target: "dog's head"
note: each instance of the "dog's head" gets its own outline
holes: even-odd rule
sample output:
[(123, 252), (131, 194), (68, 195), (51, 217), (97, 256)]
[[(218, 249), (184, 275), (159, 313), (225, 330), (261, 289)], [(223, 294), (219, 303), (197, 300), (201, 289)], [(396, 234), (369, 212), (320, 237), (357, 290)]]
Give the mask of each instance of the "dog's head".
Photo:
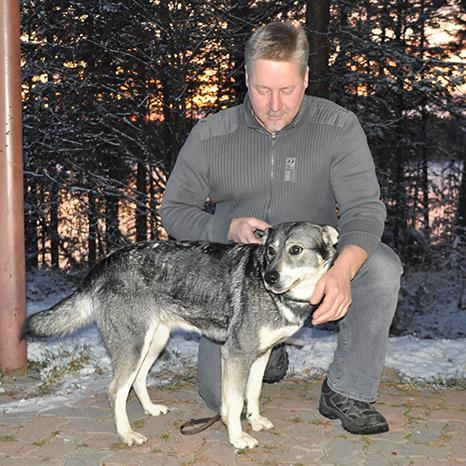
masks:
[(331, 226), (322, 226), (307, 222), (292, 222), (280, 224), (268, 229), (263, 236), (264, 260), (262, 271), (262, 276), (266, 289), (275, 294), (285, 294), (292, 299), (302, 301), (309, 301), (311, 297), (317, 282), (320, 278), (330, 267), (336, 255), (336, 246), (338, 239), (338, 231)]

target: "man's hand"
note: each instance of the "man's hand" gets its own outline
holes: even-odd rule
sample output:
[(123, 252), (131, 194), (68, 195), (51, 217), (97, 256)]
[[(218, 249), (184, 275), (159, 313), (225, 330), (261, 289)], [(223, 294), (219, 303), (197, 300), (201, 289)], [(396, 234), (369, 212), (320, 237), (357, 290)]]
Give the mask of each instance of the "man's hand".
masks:
[(345, 316), (351, 303), (351, 280), (349, 274), (342, 270), (336, 269), (332, 266), (327, 272), (317, 283), (311, 299), (311, 304), (318, 304), (324, 298), (322, 302), (313, 315), (312, 321), (313, 325), (317, 325), (332, 321), (339, 320)]
[(239, 217), (233, 219), (230, 224), (229, 230), (228, 234), (227, 239), (238, 243), (253, 243), (260, 244), (263, 242), (254, 234), (255, 230), (264, 230), (272, 226), (266, 222), (261, 220), (254, 217)]
[(351, 282), (368, 257), (366, 251), (355, 245), (348, 245), (341, 251), (334, 264), (320, 279), (317, 283), (311, 298), (311, 304), (317, 304), (322, 302), (313, 315), (312, 321), (313, 325), (317, 325), (343, 318), (347, 313), (352, 301), (351, 292)]

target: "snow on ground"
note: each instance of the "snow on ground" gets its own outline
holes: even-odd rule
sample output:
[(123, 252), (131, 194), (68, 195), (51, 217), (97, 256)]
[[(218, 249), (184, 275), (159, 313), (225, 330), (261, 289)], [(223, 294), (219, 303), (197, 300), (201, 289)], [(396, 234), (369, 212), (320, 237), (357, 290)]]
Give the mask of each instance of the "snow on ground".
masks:
[(466, 337), (466, 294), (465, 289), (466, 277), (461, 277), (456, 267), (442, 270), (418, 271), (409, 273), (407, 278), (403, 278), (401, 296), (396, 315), (396, 335), (412, 335), (420, 338), (435, 339), (444, 338), (453, 339)]
[[(432, 306), (424, 311), (424, 322), (420, 311), (418, 316), (409, 318), (412, 334), (394, 337), (390, 337), (386, 365), (399, 371), (406, 379), (437, 383), (466, 377), (466, 338), (457, 336), (466, 334), (466, 310), (459, 307), (455, 316), (454, 306), (447, 306), (448, 313), (442, 309), (436, 313)], [(70, 398), (80, 398), (91, 392), (105, 391), (110, 381), (110, 360), (100, 340), (99, 333), (94, 325), (66, 338), (46, 341), (32, 341), (28, 343), (28, 356), (31, 361), (43, 363), (38, 384), (45, 382), (82, 355), (84, 361), (80, 370), (73, 374), (67, 374), (52, 394), (28, 400), (20, 400), (0, 405), (0, 410), (5, 412), (18, 411), (40, 410), (70, 402)], [(292, 337), (293, 345), (288, 347), (290, 359), (290, 373), (304, 377), (327, 370), (336, 347), (337, 335), (334, 331), (305, 327)], [(199, 336), (193, 333), (177, 332), (172, 336), (164, 353), (154, 366), (149, 377), (149, 384), (163, 383), (156, 375), (162, 371), (181, 372), (184, 368), (196, 366)], [(71, 279), (53, 273), (36, 273), (28, 277), (27, 295), (28, 315), (47, 308), (69, 294), (74, 288)], [(412, 335), (424, 335), (429, 338), (421, 338)]]

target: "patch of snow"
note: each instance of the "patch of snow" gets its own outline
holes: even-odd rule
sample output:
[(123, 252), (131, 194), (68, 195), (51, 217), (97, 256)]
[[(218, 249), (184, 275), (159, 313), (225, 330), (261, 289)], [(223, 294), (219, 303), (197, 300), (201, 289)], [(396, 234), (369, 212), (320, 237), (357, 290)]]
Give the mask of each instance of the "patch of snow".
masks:
[[(428, 309), (432, 317), (423, 319), (412, 316), (411, 320), (417, 329), (417, 335), (428, 334), (429, 340), (410, 335), (390, 337), (386, 365), (395, 369), (409, 379), (430, 382), (446, 381), (452, 378), (466, 378), (466, 338), (445, 339), (442, 335), (455, 329), (457, 337), (459, 327), (463, 332), (466, 321), (465, 310), (454, 311), (455, 307), (442, 306), (441, 312), (434, 313), (436, 305)], [(93, 393), (105, 392), (111, 380), (110, 360), (105, 350), (96, 327), (90, 326), (69, 337), (43, 341), (36, 340), (28, 342), (28, 356), (31, 361), (47, 364), (41, 371), (41, 379), (45, 380), (53, 367), (66, 367), (72, 355), (86, 354), (88, 360), (77, 374), (66, 375), (53, 394), (28, 400), (17, 400), (0, 405), (0, 412), (43, 410), (49, 409)], [(304, 376), (326, 371), (333, 358), (337, 343), (337, 333), (317, 328), (304, 327), (292, 337), (293, 345), (288, 347), (290, 362), (290, 373)], [(149, 379), (150, 384), (161, 383), (156, 376), (159, 372), (168, 370), (179, 374), (184, 368), (196, 366), (199, 335), (180, 331), (172, 335), (165, 351), (153, 367)], [(27, 294), (27, 309), (30, 314), (49, 307), (73, 291), (75, 285), (72, 280), (67, 280), (56, 274), (36, 273), (28, 277)], [(433, 339), (436, 335), (434, 328), (438, 330), (438, 339)]]

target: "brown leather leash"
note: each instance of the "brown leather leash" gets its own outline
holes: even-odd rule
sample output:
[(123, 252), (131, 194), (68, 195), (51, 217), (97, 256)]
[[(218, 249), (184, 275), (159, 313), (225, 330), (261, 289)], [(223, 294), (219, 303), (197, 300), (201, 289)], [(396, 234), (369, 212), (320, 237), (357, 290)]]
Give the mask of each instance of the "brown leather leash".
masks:
[[(180, 426), (180, 433), (184, 435), (192, 435), (197, 434), (207, 429), (217, 422), (221, 417), (220, 413), (218, 413), (214, 416), (205, 418), (194, 419), (194, 417)], [(200, 427), (193, 427), (198, 425)]]

